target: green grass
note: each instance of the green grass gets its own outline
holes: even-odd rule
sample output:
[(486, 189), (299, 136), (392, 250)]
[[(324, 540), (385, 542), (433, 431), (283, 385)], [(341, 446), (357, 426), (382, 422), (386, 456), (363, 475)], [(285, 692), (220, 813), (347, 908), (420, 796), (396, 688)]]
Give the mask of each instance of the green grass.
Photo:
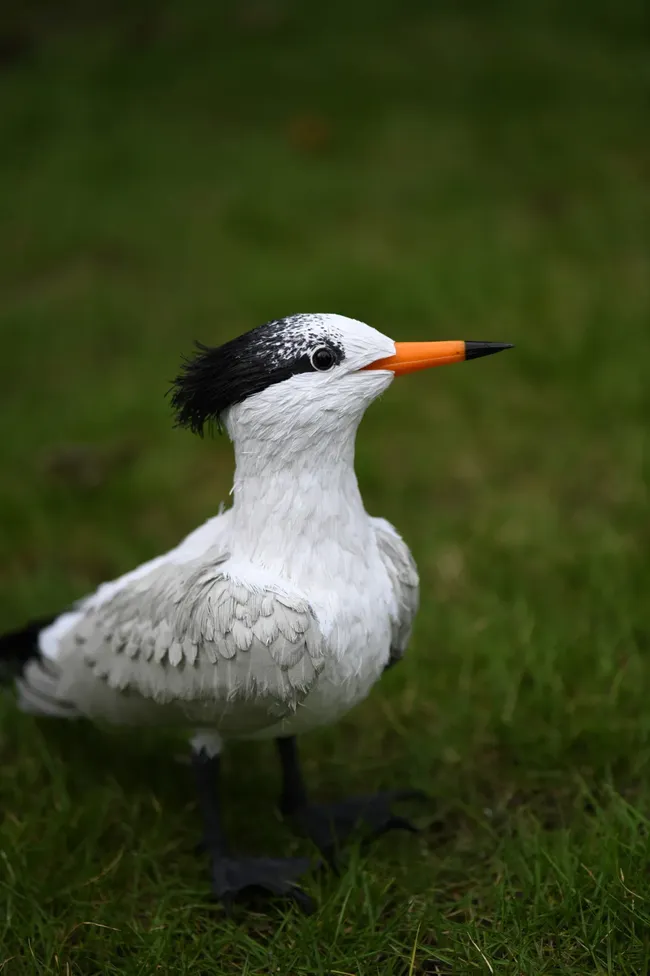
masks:
[[(367, 415), (358, 438), (358, 471), (369, 510), (393, 520), (412, 547), (422, 574), (422, 606), (409, 655), (344, 722), (302, 741), (310, 785), (319, 797), (407, 784), (429, 791), (420, 837), (390, 837), (363, 858), (354, 849), (342, 878), (314, 878), (308, 886), (319, 906), (311, 919), (268, 905), (229, 922), (209, 898), (207, 865), (192, 853), (199, 826), (188, 769), (175, 761), (178, 740), (40, 723), (17, 713), (8, 692), (0, 713), (0, 973), (13, 974), (355, 974), (639, 974), (650, 971), (650, 592), (647, 429), (650, 418), (650, 194), (649, 63), (642, 3), (466, 3), (382, 2), (311, 4), (274, 0), (216, 4), (137, 4), (16, 8), (0, 68), (0, 445), (0, 618), (3, 629), (52, 610), (173, 544), (227, 498), (233, 464), (226, 439), (202, 442), (172, 428), (165, 390), (194, 337), (215, 343), (280, 314), (332, 310), (364, 319), (397, 339), (446, 337), (514, 341), (517, 349), (495, 359), (400, 380)], [(278, 781), (270, 744), (239, 746), (227, 754), (231, 833), (240, 846), (267, 852), (305, 851), (273, 812)]]

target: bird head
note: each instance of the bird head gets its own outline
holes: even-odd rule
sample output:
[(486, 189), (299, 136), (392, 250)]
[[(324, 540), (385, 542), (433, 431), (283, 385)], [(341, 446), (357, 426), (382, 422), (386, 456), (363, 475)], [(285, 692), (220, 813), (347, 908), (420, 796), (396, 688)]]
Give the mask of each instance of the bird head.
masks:
[(395, 376), (430, 367), (476, 358), (508, 348), (508, 344), (453, 341), (398, 343), (364, 323), (335, 314), (298, 314), (266, 323), (216, 348), (198, 344), (195, 356), (185, 360), (170, 392), (178, 424), (202, 435), (209, 425), (225, 426), (233, 440), (241, 433), (271, 440), (289, 433), (302, 440), (326, 430), (344, 429), (358, 424), (368, 405), (388, 387)]

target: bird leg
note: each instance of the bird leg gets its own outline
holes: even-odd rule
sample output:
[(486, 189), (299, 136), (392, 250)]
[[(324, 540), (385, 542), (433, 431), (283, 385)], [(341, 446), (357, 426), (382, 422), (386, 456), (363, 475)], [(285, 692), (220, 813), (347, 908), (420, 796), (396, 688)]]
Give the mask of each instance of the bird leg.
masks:
[(398, 801), (417, 799), (426, 799), (426, 795), (418, 790), (389, 791), (347, 798), (334, 804), (313, 804), (309, 802), (299, 760), (295, 736), (276, 739), (282, 768), (282, 789), (280, 803), (281, 812), (292, 820), (300, 830), (314, 842), (330, 865), (335, 866), (335, 852), (360, 825), (368, 830), (367, 840), (372, 840), (393, 829), (401, 829), (417, 833), (417, 828), (407, 819), (392, 812), (391, 804)]
[(309, 913), (314, 910), (312, 900), (294, 882), (310, 869), (310, 861), (306, 858), (275, 858), (240, 856), (231, 854), (224, 832), (221, 815), (220, 790), (220, 756), (208, 756), (206, 751), (192, 752), (192, 760), (204, 830), (202, 848), (209, 853), (211, 860), (213, 893), (221, 901), (228, 912), (237, 896), (243, 893), (252, 894), (259, 890), (275, 896), (293, 899), (300, 908)]

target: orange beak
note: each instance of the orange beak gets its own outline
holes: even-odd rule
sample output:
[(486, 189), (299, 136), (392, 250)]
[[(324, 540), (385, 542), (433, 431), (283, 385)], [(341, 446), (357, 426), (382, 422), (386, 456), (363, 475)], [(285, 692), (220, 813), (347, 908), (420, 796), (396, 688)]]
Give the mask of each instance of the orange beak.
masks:
[(490, 355), (512, 347), (510, 343), (498, 343), (448, 340), (448, 341), (410, 342), (395, 342), (396, 352), (394, 356), (378, 360), (363, 368), (367, 370), (391, 370), (396, 376), (432, 367), (454, 363)]

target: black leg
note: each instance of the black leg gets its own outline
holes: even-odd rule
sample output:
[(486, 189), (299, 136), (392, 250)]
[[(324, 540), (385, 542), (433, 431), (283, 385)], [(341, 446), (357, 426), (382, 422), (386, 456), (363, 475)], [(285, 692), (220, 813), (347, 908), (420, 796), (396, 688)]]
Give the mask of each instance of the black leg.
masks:
[(336, 848), (348, 839), (357, 826), (364, 826), (370, 830), (370, 838), (377, 837), (393, 829), (402, 829), (417, 833), (417, 828), (406, 818), (392, 813), (391, 804), (401, 800), (426, 799), (425, 793), (415, 790), (389, 791), (372, 795), (347, 798), (335, 804), (317, 805), (309, 802), (301, 770), (295, 737), (276, 739), (282, 770), (282, 787), (280, 805), (282, 813), (290, 817), (301, 831), (311, 838), (328, 862), (334, 867)]
[(308, 805), (308, 799), (299, 759), (297, 745), (295, 737), (277, 738), (277, 744), (282, 770), (282, 789), (280, 801), (280, 809), (283, 814), (290, 815)]
[(209, 853), (212, 864), (212, 878), (213, 892), (229, 912), (235, 899), (241, 893), (259, 890), (278, 896), (291, 898), (306, 912), (313, 911), (313, 904), (309, 896), (296, 885), (296, 880), (310, 869), (310, 861), (306, 858), (274, 858), (235, 856), (230, 853), (221, 818), (220, 785), (220, 760), (218, 756), (210, 757), (203, 751), (191, 754), (203, 823), (204, 834), (202, 847)]
[(227, 841), (222, 827), (220, 790), (221, 782), (221, 761), (219, 756), (210, 757), (202, 750), (200, 753), (192, 752), (192, 762), (197, 790), (199, 806), (203, 824), (203, 837), (202, 846), (212, 854), (227, 853)]

